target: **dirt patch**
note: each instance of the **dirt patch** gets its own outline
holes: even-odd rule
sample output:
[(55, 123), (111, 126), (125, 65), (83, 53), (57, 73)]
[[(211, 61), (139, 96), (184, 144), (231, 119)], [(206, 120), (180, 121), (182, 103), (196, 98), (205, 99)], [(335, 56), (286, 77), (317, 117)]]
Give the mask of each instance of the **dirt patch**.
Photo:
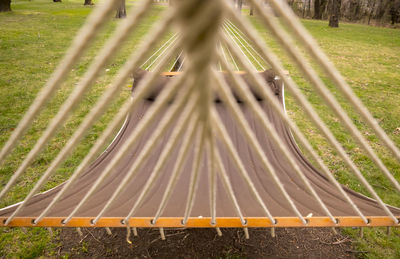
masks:
[(165, 229), (166, 240), (161, 240), (159, 229), (138, 229), (139, 237), (131, 236), (132, 244), (126, 242), (126, 228), (117, 228), (111, 229), (112, 235), (107, 234), (106, 229), (96, 228), (90, 228), (82, 229), (82, 237), (77, 233), (76, 229), (63, 228), (60, 233), (60, 245), (58, 251), (59, 256), (68, 254), (72, 258), (82, 257), (99, 258), (107, 257), (118, 258), (136, 257), (145, 258), (239, 258), (331, 258), (354, 258), (354, 252), (349, 238), (340, 234), (334, 234), (331, 229), (316, 228), (312, 229), (300, 228), (286, 228), (276, 229), (276, 237), (272, 238), (269, 229), (249, 229), (250, 239), (246, 240), (242, 229), (222, 229), (223, 236), (218, 236), (214, 229)]

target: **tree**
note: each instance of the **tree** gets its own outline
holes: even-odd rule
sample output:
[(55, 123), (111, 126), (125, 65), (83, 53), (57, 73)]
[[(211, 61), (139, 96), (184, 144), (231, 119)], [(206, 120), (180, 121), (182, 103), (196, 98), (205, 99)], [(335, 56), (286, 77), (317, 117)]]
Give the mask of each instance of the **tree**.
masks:
[(254, 15), (254, 5), (252, 4), (250, 4), (250, 8), (249, 15), (252, 16)]
[(241, 12), (243, 4), (243, 0), (237, 0), (237, 8), (239, 12)]
[(84, 3), (84, 5), (93, 5), (93, 4), (92, 0), (85, 0)]
[(125, 0), (121, 0), (119, 6), (117, 8), (116, 16), (114, 17), (119, 18), (125, 18), (126, 16), (126, 9)]
[(53, 2), (62, 2), (62, 0), (53, 0)]
[(329, 22), (329, 26), (332, 27), (339, 27), (339, 20), (340, 14), (341, 0), (330, 0), (329, 3), (328, 8)]
[(314, 5), (314, 14), (313, 19), (322, 19), (324, 11), (325, 11), (327, 0), (315, 0)]
[(390, 14), (391, 20), (391, 24), (394, 25), (396, 23), (400, 22), (400, 0), (396, 0), (398, 1), (392, 1), (391, 4), (389, 12)]
[(0, 12), (6, 12), (11, 11), (11, 0), (0, 0)]

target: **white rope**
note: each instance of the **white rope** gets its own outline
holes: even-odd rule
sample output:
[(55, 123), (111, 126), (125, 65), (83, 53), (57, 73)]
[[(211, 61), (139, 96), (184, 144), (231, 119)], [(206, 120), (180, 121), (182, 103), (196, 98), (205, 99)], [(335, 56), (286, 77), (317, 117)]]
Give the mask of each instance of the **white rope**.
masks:
[(186, 57), (184, 57), (178, 69), (178, 71), (182, 71), (183, 66), (186, 60)]
[[(233, 57), (228, 48), (226, 48), (231, 59), (233, 64), (234, 64), (236, 71), (239, 71), (239, 68)], [(221, 51), (227, 63), (229, 63), (227, 56), (226, 56), (224, 48), (223, 49), (222, 44), (220, 44), (221, 48)], [(223, 70), (221, 69), (220, 69), (221, 71)], [(221, 67), (221, 64), (220, 65)]]
[(166, 240), (165, 233), (164, 232), (164, 228), (160, 227), (159, 229), (161, 238), (161, 240)]
[(249, 239), (250, 237), (249, 236), (249, 232), (247, 227), (243, 228), (243, 230), (245, 234), (245, 239)]
[[(167, 44), (170, 45), (171, 43), (171, 41), (175, 40), (177, 38), (178, 34), (177, 33), (173, 35), (166, 41), (166, 42), (161, 45), (161, 47), (154, 52), (153, 53), (142, 65), (139, 66), (142, 67), (145, 65), (156, 55), (163, 49), (164, 49)], [(146, 68), (147, 70), (147, 67)]]
[(226, 171), (225, 167), (222, 161), (221, 156), (218, 149), (216, 147), (216, 143), (214, 142), (212, 147), (214, 148), (215, 160), (218, 167), (218, 171), (217, 171), (220, 175), (224, 185), (224, 187), (228, 194), (234, 206), (236, 212), (241, 221), (242, 225), (246, 225), (246, 220), (245, 220), (241, 211), (240, 206), (238, 202), (229, 178)]
[[(213, 101), (211, 86), (209, 81), (210, 73), (210, 66), (214, 64), (213, 56), (216, 51), (217, 42), (217, 38), (222, 21), (223, 9), (220, 1), (206, 0), (204, 1), (191, 0), (181, 2), (179, 9), (183, 14), (187, 12), (192, 14), (179, 17), (178, 24), (181, 28), (186, 56), (189, 62), (188, 73), (193, 79), (193, 83), (192, 87), (199, 93), (199, 97), (202, 101), (197, 104), (197, 108), (200, 118), (200, 140), (196, 144), (194, 148), (195, 152), (190, 181), (187, 200), (184, 214), (182, 224), (186, 224), (192, 210), (197, 192), (201, 161), (207, 141), (211, 134), (210, 111)], [(209, 19), (204, 19), (204, 15), (208, 15)], [(206, 41), (200, 40), (207, 37)], [(196, 12), (192, 13), (195, 8)]]
[(315, 71), (306, 61), (304, 55), (294, 47), (294, 43), (291, 39), (290, 35), (286, 33), (274, 19), (272, 11), (269, 9), (265, 8), (265, 10), (261, 15), (269, 28), (273, 33), (301, 70), (307, 77), (312, 84), (328, 105), (335, 113), (344, 125), (353, 136), (367, 153), (375, 164), (381, 169), (384, 174), (399, 192), (400, 190), (400, 185), (376, 154), (363, 136), (344, 110), (319, 77)]
[(235, 41), (240, 43), (240, 44), (252, 58), (258, 65), (262, 70), (265, 70), (265, 68), (259, 61), (252, 53), (249, 49), (248, 44), (248, 42), (244, 40), (244, 41), (246, 44), (246, 46), (243, 42), (243, 38), (239, 38), (240, 36), (239, 34), (235, 33), (227, 23), (226, 22), (224, 27), (228, 32), (229, 30), (230, 35), (231, 35), (237, 40)]
[[(129, 77), (133, 68), (137, 68), (140, 61), (156, 43), (159, 36), (162, 35), (164, 26), (158, 26), (141, 45), (136, 52), (132, 53), (125, 64), (124, 64), (113, 83), (104, 94), (84, 120), (65, 146), (60, 152), (50, 166), (42, 176), (34, 187), (25, 199), (25, 203), (36, 193), (52, 173), (57, 169), (83, 137), (87, 131), (93, 124), (104, 112), (113, 99), (125, 84), (126, 79)], [(62, 189), (56, 195), (52, 201), (35, 221), (35, 223), (39, 222), (49, 211), (74, 182), (82, 172), (86, 169), (88, 165), (103, 146), (104, 144), (125, 117), (126, 113), (122, 112), (111, 124), (110, 129), (105, 131), (79, 166)], [(147, 86), (138, 88), (135, 92), (135, 97), (133, 102), (137, 103), (147, 92)], [(174, 52), (175, 48), (168, 52), (161, 62), (163, 65)], [(165, 26), (171, 22), (172, 15), (167, 15), (164, 17), (166, 22)], [(126, 108), (126, 112), (130, 109), (126, 106), (122, 106)], [(148, 81), (147, 85), (149, 85), (153, 82)], [(153, 75), (153, 81), (157, 76)], [(131, 104), (129, 105), (133, 106), (136, 104)]]
[[(263, 58), (260, 53), (256, 50), (254, 48), (249, 42), (250, 41), (242, 31), (238, 28), (231, 22), (228, 19), (226, 23), (230, 26), (230, 27), (247, 45), (258, 57), (260, 59), (265, 63), (267, 63)], [(261, 66), (263, 70), (265, 70), (264, 66)]]
[(215, 160), (215, 155), (214, 150), (211, 145), (215, 142), (211, 139), (214, 137), (212, 132), (210, 130), (207, 140), (207, 147), (206, 151), (207, 159), (207, 164), (209, 187), (209, 201), (210, 207), (211, 221), (211, 225), (215, 225), (216, 223), (216, 213), (217, 205), (216, 201), (217, 193), (217, 178)]
[(168, 101), (176, 90), (183, 82), (183, 77), (179, 77), (167, 84), (165, 88), (159, 95), (152, 106), (150, 107), (148, 111), (138, 124), (130, 136), (125, 143), (121, 146), (120, 150), (104, 170), (101, 175), (92, 186), (81, 201), (64, 221), (66, 223), (72, 218), (74, 214), (78, 211), (105, 179), (112, 170), (129, 150), (138, 138), (147, 128), (155, 118), (154, 115), (160, 111)]
[(185, 135), (176, 160), (175, 165), (173, 169), (168, 183), (163, 195), (162, 199), (155, 215), (151, 222), (155, 224), (160, 216), (164, 210), (176, 184), (177, 183), (182, 172), (182, 167), (189, 152), (189, 148), (191, 147), (193, 137), (195, 136), (196, 130), (200, 122), (196, 121), (197, 122), (189, 124), (187, 134)]
[(127, 231), (126, 240), (128, 244), (132, 244), (132, 241), (130, 239), (131, 233), (131, 229), (128, 223), (126, 229)]
[[(104, 214), (116, 199), (122, 191), (124, 191), (127, 185), (136, 174), (151, 153), (155, 147), (157, 142), (169, 126), (174, 120), (178, 113), (184, 106), (188, 97), (188, 90), (183, 90), (180, 96), (176, 99), (157, 126), (156, 130), (152, 134), (141, 151), (136, 158), (132, 166), (130, 167), (119, 185), (102, 209), (93, 222), (95, 224)], [(181, 117), (178, 121), (176, 127), (177, 131), (180, 131), (189, 118), (189, 116), (193, 109), (196, 103), (189, 103)], [(127, 218), (129, 220), (130, 216), (129, 214)]]
[(200, 129), (199, 130), (200, 133), (199, 140), (195, 143), (194, 148), (194, 158), (193, 165), (191, 171), (191, 177), (190, 181), (189, 186), (188, 196), (185, 208), (184, 216), (182, 221), (182, 225), (186, 225), (189, 216), (193, 207), (195, 195), (198, 187), (198, 178), (202, 154), (204, 151), (204, 147), (206, 139), (206, 130), (204, 125), (201, 125)]
[(82, 238), (83, 234), (80, 227), (77, 227), (76, 229), (80, 237), (81, 236)]
[(183, 53), (183, 51), (181, 51), (179, 55), (177, 57), (169, 70), (170, 71), (172, 71), (175, 66), (180, 59)]
[(150, 67), (153, 66), (154, 63), (158, 61), (161, 56), (163, 56), (166, 51), (170, 48), (175, 45), (179, 37), (177, 37), (179, 36), (175, 37), (173, 41), (165, 48), (163, 50), (160, 54), (160, 55), (157, 56), (146, 68), (146, 70), (149, 70)]
[(225, 34), (228, 35), (230, 39), (236, 46), (241, 52), (245, 58), (246, 57), (249, 61), (250, 64), (251, 62), (253, 69), (253, 70), (257, 71), (257, 69), (246, 54), (244, 53), (242, 49), (236, 41), (225, 27), (224, 28)]
[[(127, 141), (64, 222), (68, 222), (93, 194), (136, 141), (151, 124), (155, 117), (178, 90), (182, 89), (128, 172), (109, 200), (94, 220), (93, 225), (100, 219), (138, 171), (159, 139), (182, 109), (183, 113), (172, 133), (173, 137), (164, 148), (155, 168), (135, 204), (125, 219), (128, 228), (127, 241), (130, 234), (129, 219), (143, 201), (159, 174), (186, 123), (189, 124), (172, 173), (161, 202), (152, 223), (156, 222), (165, 208), (179, 177), (193, 137), (198, 126), (198, 135), (194, 150), (194, 159), (184, 216), (182, 224), (186, 224), (193, 207), (197, 190), (203, 152), (207, 150), (211, 224), (216, 224), (216, 180), (215, 166), (219, 167), (218, 171), (243, 225), (246, 224), (213, 138), (211, 125), (215, 126), (215, 132), (220, 136), (248, 186), (272, 223), (276, 223), (257, 191), (244, 166), (212, 102), (211, 87), (207, 82), (210, 76), (216, 79), (218, 86), (250, 144), (296, 214), (303, 223), (307, 224), (283, 186), (237, 104), (223, 77), (209, 67), (215, 50), (214, 41), (218, 26), (213, 25), (223, 16), (218, 1), (201, 2), (185, 1), (178, 6), (179, 13), (188, 13), (198, 3), (198, 8), (192, 17), (177, 16), (178, 24), (182, 26), (182, 40), (189, 51), (188, 56), (189, 69), (180, 77), (168, 83)], [(313, 121), (386, 213), (398, 224), (398, 221), (376, 193), (292, 80), (286, 77), (280, 62), (263, 44), (252, 28), (235, 13), (226, 1), (221, 1), (246, 34), (228, 21), (223, 28), (227, 36), (223, 38), (228, 46), (227, 50), (235, 66), (240, 70), (231, 53), (231, 49), (241, 65), (245, 67), (255, 84), (290, 128), (321, 167), (323, 171), (364, 221), (368, 221), (327, 168), (301, 132), (282, 110), (276, 98), (266, 90), (266, 82), (255, 73), (255, 67), (242, 48), (264, 69), (249, 48), (274, 68)], [(100, 72), (149, 8), (151, 0), (143, 0), (139, 7), (135, 7), (133, 16), (121, 22), (113, 36), (103, 48), (84, 76), (23, 162), (0, 193), (0, 200), (53, 136), (82, 98)], [(110, 5), (117, 0), (113, 0), (95, 9), (75, 40), (64, 59), (40, 93), (0, 153), (0, 163), (8, 155), (44, 104), (49, 100), (100, 28), (112, 10)], [(96, 111), (90, 112), (69, 141), (24, 200), (7, 220), (5, 226), (15, 217), (66, 158), (120, 90), (129, 73), (135, 68), (172, 20), (175, 9), (169, 8), (149, 44), (131, 56), (119, 73), (113, 87), (105, 92), (95, 107)], [(258, 0), (251, 0), (261, 13), (261, 17), (303, 72), (376, 164), (399, 192), (400, 185), (379, 158), (313, 69), (305, 60), (302, 54), (296, 50), (290, 37), (274, 19), (271, 10), (264, 13)], [(400, 161), (400, 152), (352, 91), (312, 38), (296, 20), (291, 20), (293, 14), (286, 4), (272, 0), (272, 6), (292, 28), (297, 36), (320, 64), (378, 136)], [(239, 90), (292, 167), (300, 177), (309, 191), (332, 221), (336, 221), (300, 169), (286, 146), (280, 143), (278, 135), (261, 108), (256, 105), (255, 98), (246, 87), (245, 82), (232, 71), (222, 46), (220, 45), (223, 56), (218, 55), (219, 61), (225, 68)], [(132, 99), (125, 103), (118, 114), (62, 189), (34, 222), (39, 222), (50, 210), (85, 169), (126, 115), (148, 91), (144, 89), (156, 79), (158, 72), (146, 76), (139, 84)], [(176, 33), (154, 53), (143, 65), (150, 61), (157, 53), (161, 52), (146, 69), (153, 66), (165, 52), (169, 58), (177, 47), (174, 41), (180, 41)], [(167, 62), (165, 56), (154, 68), (159, 72)], [(199, 30), (208, 40), (201, 42), (195, 41)], [(261, 53), (257, 52), (244, 37), (247, 33), (250, 42), (254, 42)], [(160, 228), (161, 237), (165, 239), (164, 229)], [(181, 71), (186, 55), (177, 70)], [(204, 19), (204, 14), (208, 15), (216, 19)], [(192, 87), (180, 87), (185, 82)], [(248, 239), (248, 229), (244, 227), (245, 235)], [(183, 110), (187, 100), (190, 104)], [(192, 93), (196, 97), (189, 98)], [(190, 118), (192, 112), (195, 116)]]
[[(269, 173), (289, 204), (292, 208), (296, 215), (300, 218), (302, 222), (306, 225), (307, 223), (303, 217), (298, 210), (296, 206), (290, 196), (287, 192), (283, 185), (280, 181), (277, 175), (274, 167), (273, 167), (263, 151), (258, 141), (243, 117), (238, 117), (239, 126), (243, 129), (242, 130), (250, 145), (256, 153), (261, 160), (263, 166), (265, 170)], [(226, 130), (223, 133), (223, 126), (221, 122), (216, 123), (221, 134), (225, 142), (228, 137)], [(216, 74), (213, 75), (217, 82), (218, 87), (222, 88), (226, 83)], [(222, 91), (223, 97), (227, 100), (229, 105), (229, 99), (225, 92), (226, 91)], [(239, 161), (239, 157), (236, 153), (234, 159)], [(253, 185), (251, 188), (254, 188), (253, 192), (258, 194)], [(217, 114), (215, 114), (216, 119), (221, 120)], [(232, 146), (228, 149), (234, 148), (233, 143)], [(266, 212), (268, 211), (267, 215), (270, 213), (267, 209)], [(261, 196), (257, 199), (261, 200)], [(271, 222), (275, 222), (275, 221), (271, 219)], [(239, 113), (233, 115), (237, 116)], [(273, 216), (269, 216), (270, 218)], [(234, 162), (238, 163), (237, 161)]]
[[(289, 77), (285, 76), (285, 73), (278, 59), (263, 43), (252, 28), (245, 26), (250, 26), (248, 23), (237, 16), (233, 9), (229, 11), (231, 16), (246, 33), (260, 51), (263, 56), (277, 73), (281, 78), (292, 93), (295, 98), (304, 109), (304, 111), (308, 114), (310, 118), (321, 131), (334, 148), (338, 151), (339, 155), (343, 158), (345, 162), (359, 179), (388, 215), (397, 223), (397, 220), (390, 211), (373, 189), (366, 180), (358, 169), (354, 164), (340, 144), (326, 126), (301, 92), (293, 80)], [(225, 6), (230, 7), (226, 3)]]
[[(218, 132), (220, 137), (227, 148), (234, 161), (240, 172), (242, 177), (247, 184), (249, 188), (264, 211), (269, 219), (270, 219), (272, 224), (276, 224), (276, 221), (271, 214), (263, 201), (256, 188), (253, 182), (249, 176), (232, 142), (220, 118), (214, 109), (212, 113), (213, 124)], [(274, 170), (269, 163), (269, 169)], [(300, 213), (297, 214), (301, 217)], [(265, 164), (270, 162), (266, 162)]]
[(271, 237), (274, 238), (276, 237), (275, 228), (276, 227), (271, 227)]
[(229, 49), (230, 48), (226, 48), (231, 59), (233, 64), (234, 64), (234, 65), (236, 69), (236, 71), (239, 71), (240, 70), (236, 62)]
[[(300, 22), (289, 6), (285, 3), (275, 0), (271, 0), (269, 3), (274, 9), (290, 27), (297, 37), (306, 47), (309, 52), (324, 70), (327, 75), (332, 79), (352, 105), (359, 113), (373, 130), (380, 139), (395, 156), (400, 162), (400, 150), (387, 135), (383, 129), (379, 125), (377, 121), (373, 117), (368, 110), (354, 93), (351, 87), (346, 83), (344, 79), (336, 68), (320, 48), (318, 44)], [(251, 1), (262, 13), (261, 6), (257, 0), (251, 0)]]
[[(263, 112), (257, 102), (251, 98), (251, 94), (248, 89), (239, 87), (241, 95), (245, 96), (248, 101), (248, 104), (257, 115), (264, 119), (260, 120), (260, 121), (270, 138), (280, 150), (282, 155), (285, 157), (290, 166), (299, 176), (301, 180), (305, 185), (307, 189), (316, 200), (320, 206), (323, 210), (334, 223), (336, 223), (336, 220), (331, 213), (314, 189), (304, 174), (299, 167), (294, 158), (292, 154), (284, 144), (276, 131), (271, 124), (270, 120), (265, 116), (263, 116)], [(231, 110), (236, 119), (241, 126), (243, 130), (251, 130), (248, 124), (244, 126), (246, 124), (246, 120), (238, 105), (235, 101), (232, 93), (229, 89), (229, 87), (226, 82), (223, 82), (224, 78), (218, 74), (214, 73), (217, 78), (218, 82), (217, 84), (222, 93), (222, 95), (227, 101), (228, 106)], [(260, 150), (257, 150), (257, 153), (263, 153), (261, 146), (254, 145), (253, 148), (260, 147)], [(245, 135), (249, 135), (250, 132), (246, 132)], [(229, 71), (229, 66), (225, 68)]]
[(152, 1), (146, 0), (138, 7), (130, 19), (126, 19), (118, 27), (113, 36), (105, 45), (98, 56), (97, 56), (90, 66), (88, 70), (65, 102), (64, 102), (56, 116), (52, 119), (49, 125), (19, 167), (2, 191), (0, 193), (0, 199), (6, 194), (16, 181), (21, 174), (26, 170), (33, 160), (37, 157), (48, 142), (55, 134), (60, 126), (62, 126), (65, 121), (76, 106), (77, 106), (84, 96), (101, 70), (115, 54), (117, 49), (129, 35), (129, 34), (135, 27), (146, 12), (145, 12)]
[[(276, 98), (269, 89), (269, 87), (263, 79), (256, 73), (252, 71), (251, 66), (247, 63), (245, 59), (241, 59), (239, 51), (235, 51), (231, 43), (231, 47), (241, 63), (241, 64), (246, 70), (258, 89), (268, 101), (272, 106), (274, 110), (280, 117), (289, 127), (300, 142), (311, 155), (313, 159), (317, 162), (321, 169), (330, 180), (349, 203), (358, 215), (366, 222), (368, 221), (359, 209), (344, 190), (341, 185), (330, 172), (326, 165), (323, 163), (322, 159), (318, 156), (314, 150), (311, 145), (296, 125), (287, 115), (283, 110), (280, 104), (276, 99)], [(228, 73), (232, 79), (235, 87), (238, 88), (246, 89), (246, 84), (242, 78), (233, 73), (231, 68), (229, 68), (229, 63), (222, 62), (227, 69)], [(250, 106), (261, 121), (266, 120), (264, 112), (254, 110), (260, 108), (253, 105)], [(245, 95), (246, 101), (251, 104), (257, 102), (254, 97), (255, 96), (251, 95)]]
[(132, 227), (132, 229), (134, 236), (138, 236), (138, 232), (136, 227)]
[[(136, 211), (137, 208), (139, 208), (151, 189), (156, 180), (162, 172), (161, 171), (165, 164), (168, 160), (168, 157), (178, 142), (179, 138), (178, 138), (182, 133), (186, 126), (192, 127), (198, 119), (197, 114), (189, 113), (187, 108), (184, 108), (185, 114), (181, 116), (182, 123), (177, 123), (178, 127), (176, 127), (170, 137), (168, 142), (162, 152), (152, 172), (146, 182), (141, 192), (134, 205), (123, 221), (128, 222), (129, 220)], [(185, 121), (189, 118), (189, 115), (192, 115), (189, 122)], [(188, 130), (186, 134), (189, 134), (190, 130)], [(189, 110), (192, 112), (194, 107)]]
[[(226, 62), (228, 62), (228, 60), (224, 50), (221, 43), (219, 43), (220, 50), (223, 55), (224, 59), (225, 57)], [(220, 62), (218, 62), (219, 67), (219, 71), (222, 71), (222, 67)]]
[(83, 54), (105, 23), (109, 14), (113, 11), (118, 0), (110, 0), (108, 1), (103, 1), (96, 6), (87, 19), (85, 23), (76, 36), (68, 50), (44, 87), (40, 91), (31, 105), (6, 143), (1, 150), (0, 155), (0, 164), (11, 151), (39, 113), (40, 109), (44, 106), (59, 87), (73, 66)]

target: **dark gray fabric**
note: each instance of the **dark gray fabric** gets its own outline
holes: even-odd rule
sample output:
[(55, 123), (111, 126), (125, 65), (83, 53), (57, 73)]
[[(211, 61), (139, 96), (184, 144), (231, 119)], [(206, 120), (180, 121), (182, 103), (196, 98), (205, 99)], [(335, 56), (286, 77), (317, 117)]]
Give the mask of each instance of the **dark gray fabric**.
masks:
[[(69, 190), (47, 216), (52, 217), (65, 217), (72, 211), (114, 156), (152, 104), (159, 91), (169, 79), (160, 77), (155, 88), (147, 98), (141, 101), (140, 105), (131, 113), (115, 140), (78, 180), (73, 188)], [(296, 216), (268, 174), (263, 168), (256, 154), (250, 147), (232, 115), (219, 99), (215, 104), (249, 174), (262, 198), (273, 216)], [(257, 98), (259, 104), (272, 122), (281, 138), (295, 158), (297, 163), (334, 216), (357, 216), (353, 210), (336, 189), (324, 176), (307, 161), (298, 148), (289, 130), (280, 118), (273, 111), (268, 103), (252, 88), (250, 83), (250, 88)], [(250, 110), (248, 106), (237, 97), (240, 106), (250, 126), (254, 131), (257, 138), (288, 192), (303, 215), (326, 216), (315, 200), (307, 191), (297, 174), (293, 171), (265, 132), (260, 122)], [(145, 133), (129, 152), (125, 154), (123, 161), (113, 170), (111, 174), (95, 193), (76, 215), (78, 217), (93, 217), (97, 215), (115, 190), (141, 150), (153, 130)], [(169, 137), (172, 129), (169, 129), (135, 178), (130, 182), (125, 190), (117, 199), (104, 216), (108, 217), (123, 217), (127, 215), (140, 193)], [(217, 139), (218, 146), (225, 166), (244, 216), (255, 217), (261, 217), (266, 216), (248, 188), (221, 142)], [(160, 177), (155, 183), (153, 188), (143, 204), (133, 216), (138, 217), (152, 217), (157, 210), (176, 159), (179, 143), (169, 157), (168, 163), (164, 168)], [(189, 154), (181, 177), (162, 216), (169, 217), (183, 217), (188, 192), (193, 154), (192, 149)], [(210, 216), (209, 197), (209, 191), (206, 161), (203, 157), (199, 179), (199, 186), (191, 216)], [(36, 195), (18, 216), (38, 216), (64, 184), (47, 192)], [(384, 216), (385, 214), (375, 201), (350, 190), (345, 189), (366, 216)], [(234, 208), (219, 178), (217, 192), (217, 217), (232, 217), (236, 216)], [(276, 95), (279, 100), (283, 105), (282, 92), (270, 71), (265, 71), (262, 75)], [(16, 205), (0, 211), (0, 216), (9, 216), (15, 209)], [(151, 129), (155, 129), (163, 114), (162, 112), (152, 125)], [(395, 215), (400, 215), (400, 209), (390, 207)], [(246, 76), (243, 76), (245, 80), (249, 82)], [(136, 83), (140, 80), (138, 76)]]

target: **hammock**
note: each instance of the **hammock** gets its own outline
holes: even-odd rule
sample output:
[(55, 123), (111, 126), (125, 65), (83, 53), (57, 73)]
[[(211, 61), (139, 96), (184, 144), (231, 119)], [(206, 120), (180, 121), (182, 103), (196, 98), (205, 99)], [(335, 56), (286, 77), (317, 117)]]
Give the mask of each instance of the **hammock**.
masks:
[[(255, 31), (226, 1), (179, 1), (175, 7), (168, 9), (140, 47), (130, 56), (109, 88), (23, 201), (0, 210), (0, 226), (134, 227), (277, 227), (396, 226), (399, 222), (400, 210), (383, 202), (303, 95), (296, 84), (285, 72), (277, 57), (264, 45)], [(168, 40), (171, 44), (159, 50), (157, 64), (150, 56), (147, 68), (154, 66), (153, 72), (136, 72), (132, 98), (126, 102), (68, 181), (46, 192), (37, 194), (41, 187), (73, 149), (123, 86), (126, 79), (135, 70), (171, 24), (176, 24), (180, 32)], [(5, 195), (68, 116), (98, 75), (100, 70), (111, 58), (114, 51), (134, 28), (149, 8), (151, 1), (143, 0), (132, 12), (132, 17), (121, 22), (114, 35), (105, 46), (38, 142), (1, 192), (0, 199)], [(284, 107), (284, 85), (294, 97), (367, 190), (371, 199), (340, 185), (292, 120), (286, 115)], [(94, 10), (66, 56), (0, 153), (0, 161), (5, 159), (41, 108), (60, 84), (112, 10), (116, 1), (106, 1)], [(258, 0), (252, 0), (261, 18), (330, 107), (336, 112), (339, 119), (398, 191), (400, 186), (299, 51), (293, 47), (291, 38), (273, 16), (269, 6), (262, 6)], [(382, 130), (299, 22), (286, 4), (271, 0), (271, 6), (293, 30), (298, 39), (309, 49), (310, 53), (341, 90), (394, 156), (400, 160), (400, 151)], [(179, 67), (180, 73), (159, 75), (175, 54), (185, 57)], [(124, 119), (124, 124), (110, 145), (95, 161), (91, 162)], [(301, 153), (292, 133), (321, 168), (317, 170)], [(255, 70), (264, 69), (264, 62), (273, 68), (260, 73)], [(233, 66), (243, 68), (245, 72), (234, 72)], [(218, 65), (224, 72), (217, 72)]]
[[(49, 213), (39, 224), (59, 226), (88, 192), (91, 186), (119, 151), (153, 103), (159, 93), (159, 87), (164, 87), (169, 79), (160, 77), (149, 95), (144, 98), (128, 118), (112, 143), (78, 179), (76, 185), (70, 189)], [(250, 178), (255, 179), (254, 183), (263, 201), (267, 204), (271, 214), (278, 220), (277, 226), (302, 225), (269, 176), (265, 173), (259, 160), (238, 128), (234, 118), (220, 98), (215, 98), (217, 110)], [(309, 225), (323, 226), (324, 213), (316, 203), (310, 202), (314, 199), (309, 193), (299, 177), (282, 158), (279, 150), (266, 134), (261, 124), (243, 100), (236, 99), (263, 149), (266, 155), (279, 173), (279, 177), (302, 215), (308, 215)], [(357, 220), (357, 215), (332, 184), (305, 159), (298, 148), (288, 128), (266, 101), (255, 95), (259, 103), (283, 141), (295, 158), (298, 164), (331, 212), (345, 225)], [(159, 141), (156, 148), (140, 170), (114, 202), (112, 207), (104, 214), (105, 220), (100, 220), (96, 226), (124, 226), (121, 222), (138, 199), (158, 160), (163, 146), (170, 140), (171, 132), (167, 132)], [(90, 220), (96, 217), (122, 180), (144, 146), (145, 141), (138, 141), (118, 165), (98, 188), (87, 202), (75, 215), (67, 226), (91, 226)], [(273, 226), (265, 219), (263, 210), (256, 202), (229, 155), (229, 151), (222, 143), (218, 143), (218, 148), (226, 175), (231, 181), (232, 188), (236, 194), (237, 202), (242, 214), (247, 218), (247, 226)], [(151, 222), (157, 213), (179, 153), (176, 147), (169, 155), (167, 163), (144, 200), (142, 206), (138, 207), (130, 221), (132, 226), (143, 227), (151, 226)], [(159, 215), (156, 226), (171, 227), (180, 227), (189, 184), (191, 167), (194, 157), (194, 147), (187, 148), (187, 158), (182, 168), (181, 176), (177, 181), (163, 211)], [(197, 196), (188, 225), (193, 227), (204, 226), (210, 227), (209, 192), (207, 162), (204, 156), (201, 162)], [(217, 218), (218, 226), (223, 227), (241, 226), (240, 220), (236, 220), (236, 211), (221, 181), (217, 185)], [(42, 212), (64, 185), (60, 185), (52, 190), (35, 196), (25, 208), (13, 222), (22, 224), (36, 218)], [(385, 214), (375, 201), (345, 188), (346, 191), (365, 215), (382, 225)], [(267, 71), (261, 74), (269, 83), (272, 91), (283, 107), (283, 89), (278, 86), (279, 82), (271, 77), (271, 72)], [(165, 115), (161, 112), (151, 127), (141, 138), (149, 138), (157, 127), (157, 122)], [(0, 211), (0, 217), (9, 217), (18, 206), (17, 204)], [(400, 209), (390, 207), (393, 213), (400, 216)], [(180, 134), (185, 137), (192, 134), (188, 129)], [(184, 137), (178, 140), (177, 147), (183, 145)]]

